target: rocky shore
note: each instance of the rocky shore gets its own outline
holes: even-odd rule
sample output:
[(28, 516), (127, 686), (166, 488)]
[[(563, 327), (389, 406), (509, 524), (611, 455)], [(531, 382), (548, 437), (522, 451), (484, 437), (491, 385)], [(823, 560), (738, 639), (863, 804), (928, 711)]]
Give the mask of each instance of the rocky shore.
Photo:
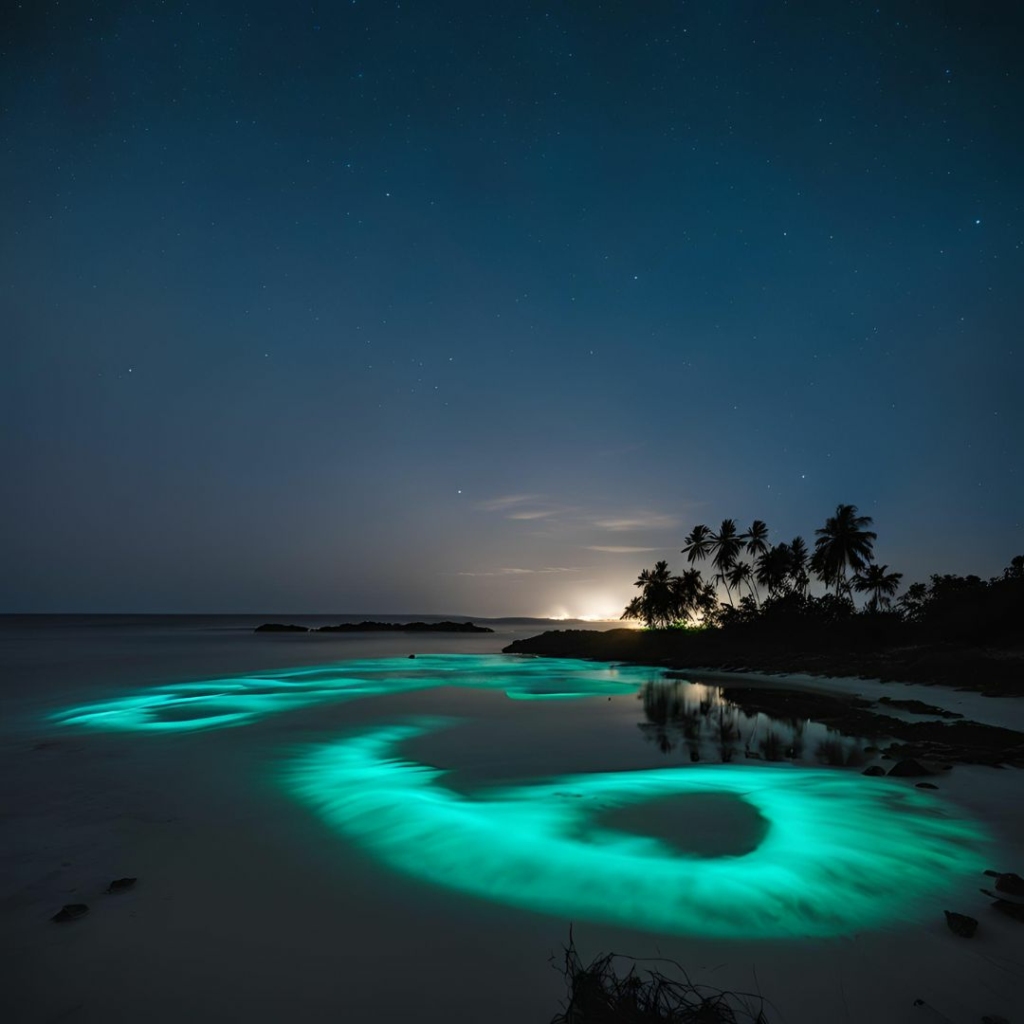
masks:
[(789, 637), (776, 642), (760, 638), (754, 643), (720, 631), (691, 633), (675, 630), (641, 630), (618, 628), (605, 631), (589, 630), (555, 630), (515, 642), (503, 649), (506, 653), (616, 661), (691, 669), (697, 667), (736, 672), (801, 673), (830, 677), (874, 678), (884, 681), (946, 685), (994, 696), (1024, 696), (1024, 650), (1004, 647), (988, 648), (957, 644), (923, 644), (908, 646), (844, 648), (820, 647), (805, 642), (794, 644)]
[[(915, 758), (935, 765), (967, 763), (1024, 767), (1024, 732), (968, 721), (940, 707), (920, 701), (866, 700), (845, 694), (827, 692), (827, 679), (822, 678), (821, 689), (787, 688), (781, 680), (778, 686), (751, 685), (743, 673), (812, 674), (831, 678), (855, 676), (893, 681), (955, 686), (999, 697), (1024, 695), (1024, 661), (1019, 654), (950, 647), (863, 652), (786, 651), (766, 645), (757, 649), (726, 647), (721, 636), (664, 631), (615, 629), (607, 631), (575, 630), (549, 632), (507, 645), (505, 653), (551, 657), (568, 657), (653, 665), (669, 669), (667, 677), (693, 678), (701, 669), (735, 673), (733, 680), (716, 677), (715, 683), (728, 690), (728, 698), (749, 714), (763, 713), (782, 718), (812, 718), (851, 736), (885, 738), (889, 743), (884, 752), (894, 759)], [(912, 722), (888, 713), (895, 708), (923, 718)]]

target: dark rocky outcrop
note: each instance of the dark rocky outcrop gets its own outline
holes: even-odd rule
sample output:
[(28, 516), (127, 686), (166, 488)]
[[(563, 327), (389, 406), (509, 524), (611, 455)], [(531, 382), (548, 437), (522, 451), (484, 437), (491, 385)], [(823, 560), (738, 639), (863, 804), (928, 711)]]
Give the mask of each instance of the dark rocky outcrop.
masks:
[(886, 775), (885, 769), (882, 766), (874, 765), (863, 770), (862, 775), (877, 777)]
[(84, 904), (69, 904), (63, 906), (61, 910), (51, 917), (51, 921), (55, 923), (67, 923), (77, 920), (86, 915), (89, 911), (88, 905)]
[(461, 623), (446, 621), (430, 623), (419, 621), (404, 623), (393, 623), (367, 620), (359, 623), (344, 623), (319, 627), (316, 631), (323, 633), (358, 632), (446, 633), (494, 633), (493, 629), (476, 625), (469, 621)]
[(946, 910), (944, 911), (947, 924), (950, 930), (955, 934), (964, 938), (971, 938), (975, 935), (978, 925), (978, 921), (969, 916)]
[(884, 696), (880, 698), (878, 702), (914, 714), (950, 719), (963, 719), (963, 715), (959, 713), (950, 711), (915, 699), (909, 699), (903, 700)]
[(126, 892), (134, 887), (137, 881), (136, 877), (123, 877), (111, 881), (106, 890), (108, 894), (117, 894)]
[(995, 890), (1000, 893), (1009, 896), (1017, 897), (1024, 901), (1024, 878), (1013, 872), (999, 872), (992, 870), (986, 870), (983, 874), (996, 879)]
[(405, 623), (396, 623), (366, 620), (358, 623), (342, 623), (317, 627), (309, 627), (297, 624), (265, 623), (255, 628), (254, 632), (295, 633), (349, 633), (378, 632), (405, 633), (494, 633), (493, 629), (476, 625), (471, 622), (456, 622), (452, 621), (430, 622), (417, 621)]
[[(728, 698), (748, 713), (762, 712), (779, 718), (813, 718), (848, 736), (888, 738), (894, 741), (884, 751), (894, 759), (922, 759), (943, 764), (960, 763), (1024, 766), (1024, 732), (958, 719), (954, 721), (907, 721), (882, 713), (877, 703), (826, 691), (826, 681), (817, 689), (752, 686), (739, 675), (743, 672), (821, 673), (841, 677), (859, 673), (880, 678), (915, 679), (915, 672), (903, 673), (901, 664), (919, 664), (896, 656), (886, 665), (870, 663), (858, 654), (812, 652), (807, 656), (768, 645), (757, 648), (732, 644), (717, 631), (693, 635), (681, 630), (653, 631), (614, 629), (606, 631), (586, 630), (549, 631), (536, 637), (516, 641), (504, 648), (505, 653), (552, 657), (567, 657), (644, 664), (665, 668), (667, 676), (700, 680), (709, 668), (738, 673), (735, 680), (715, 677), (714, 682), (727, 690)], [(922, 672), (924, 681), (958, 683), (977, 678), (974, 688), (1006, 695), (1024, 691), (1024, 663), (1017, 657), (1004, 657), (998, 677), (1000, 688), (984, 686), (988, 664), (983, 651), (959, 651), (976, 659), (969, 673), (956, 656), (951, 663), (956, 665), (955, 680), (946, 672)]]
[(998, 696), (1024, 696), (1024, 651), (1012, 647), (988, 648), (963, 644), (931, 642), (898, 646), (847, 642), (825, 630), (790, 636), (784, 632), (747, 634), (726, 629), (692, 630), (643, 630), (620, 628), (608, 630), (555, 630), (514, 642), (504, 649), (506, 653), (630, 662), (686, 669), (700, 668), (773, 673), (802, 673), (832, 677), (856, 677), (926, 684), (942, 684)]

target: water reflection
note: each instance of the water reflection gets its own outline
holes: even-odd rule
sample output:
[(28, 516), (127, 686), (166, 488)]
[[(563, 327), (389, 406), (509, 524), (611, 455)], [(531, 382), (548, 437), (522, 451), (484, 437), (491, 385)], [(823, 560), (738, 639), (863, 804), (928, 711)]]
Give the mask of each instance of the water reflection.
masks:
[(683, 680), (674, 679), (646, 682), (638, 693), (645, 720), (638, 725), (645, 739), (667, 754), (682, 752), (692, 763), (707, 761), (729, 763), (737, 759), (751, 759), (772, 762), (789, 761), (840, 766), (860, 765), (866, 760), (863, 747), (868, 738), (847, 738), (828, 726), (805, 717), (776, 717), (760, 712), (749, 712), (728, 697), (728, 690), (718, 686)]

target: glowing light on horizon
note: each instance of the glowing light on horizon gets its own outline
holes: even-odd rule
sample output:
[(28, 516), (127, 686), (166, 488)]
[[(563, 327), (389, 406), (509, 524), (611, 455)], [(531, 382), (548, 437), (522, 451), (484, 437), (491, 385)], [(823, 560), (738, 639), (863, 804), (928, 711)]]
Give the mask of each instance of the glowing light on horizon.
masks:
[(618, 621), (628, 600), (607, 592), (585, 590), (574, 596), (564, 603), (551, 607), (543, 617), (557, 621), (572, 620), (591, 622), (613, 622)]
[[(928, 897), (978, 872), (987, 842), (981, 830), (936, 799), (893, 782), (833, 771), (724, 765), (576, 775), (464, 796), (442, 785), (444, 771), (398, 758), (396, 746), (446, 723), (433, 718), (410, 725), (392, 725), (309, 751), (286, 770), (286, 785), (337, 830), (393, 868), (438, 885), (534, 911), (666, 932), (742, 939), (841, 935), (930, 912)], [(766, 833), (753, 851), (740, 856), (704, 857), (683, 853), (652, 837), (622, 832), (601, 823), (599, 815), (613, 808), (676, 796), (684, 815), (687, 795), (722, 794), (752, 807), (767, 823)]]

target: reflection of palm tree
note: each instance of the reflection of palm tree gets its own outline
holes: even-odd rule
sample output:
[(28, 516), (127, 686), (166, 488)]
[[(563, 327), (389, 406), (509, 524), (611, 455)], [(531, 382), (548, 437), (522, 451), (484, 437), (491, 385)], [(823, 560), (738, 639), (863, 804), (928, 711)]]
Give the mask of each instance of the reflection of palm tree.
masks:
[(874, 612), (882, 608), (888, 609), (891, 605), (891, 598), (899, 588), (903, 574), (896, 572), (888, 573), (888, 565), (871, 564), (857, 574), (852, 581), (853, 589), (860, 593), (868, 593), (872, 595), (867, 605), (867, 610)]
[(857, 515), (856, 505), (842, 504), (836, 507), (835, 515), (827, 519), (824, 527), (816, 530), (817, 538), (811, 564), (814, 571), (826, 586), (834, 586), (837, 596), (849, 588), (846, 577), (848, 568), (858, 572), (873, 560), (873, 543), (878, 535), (867, 529), (872, 523), (872, 517)]

